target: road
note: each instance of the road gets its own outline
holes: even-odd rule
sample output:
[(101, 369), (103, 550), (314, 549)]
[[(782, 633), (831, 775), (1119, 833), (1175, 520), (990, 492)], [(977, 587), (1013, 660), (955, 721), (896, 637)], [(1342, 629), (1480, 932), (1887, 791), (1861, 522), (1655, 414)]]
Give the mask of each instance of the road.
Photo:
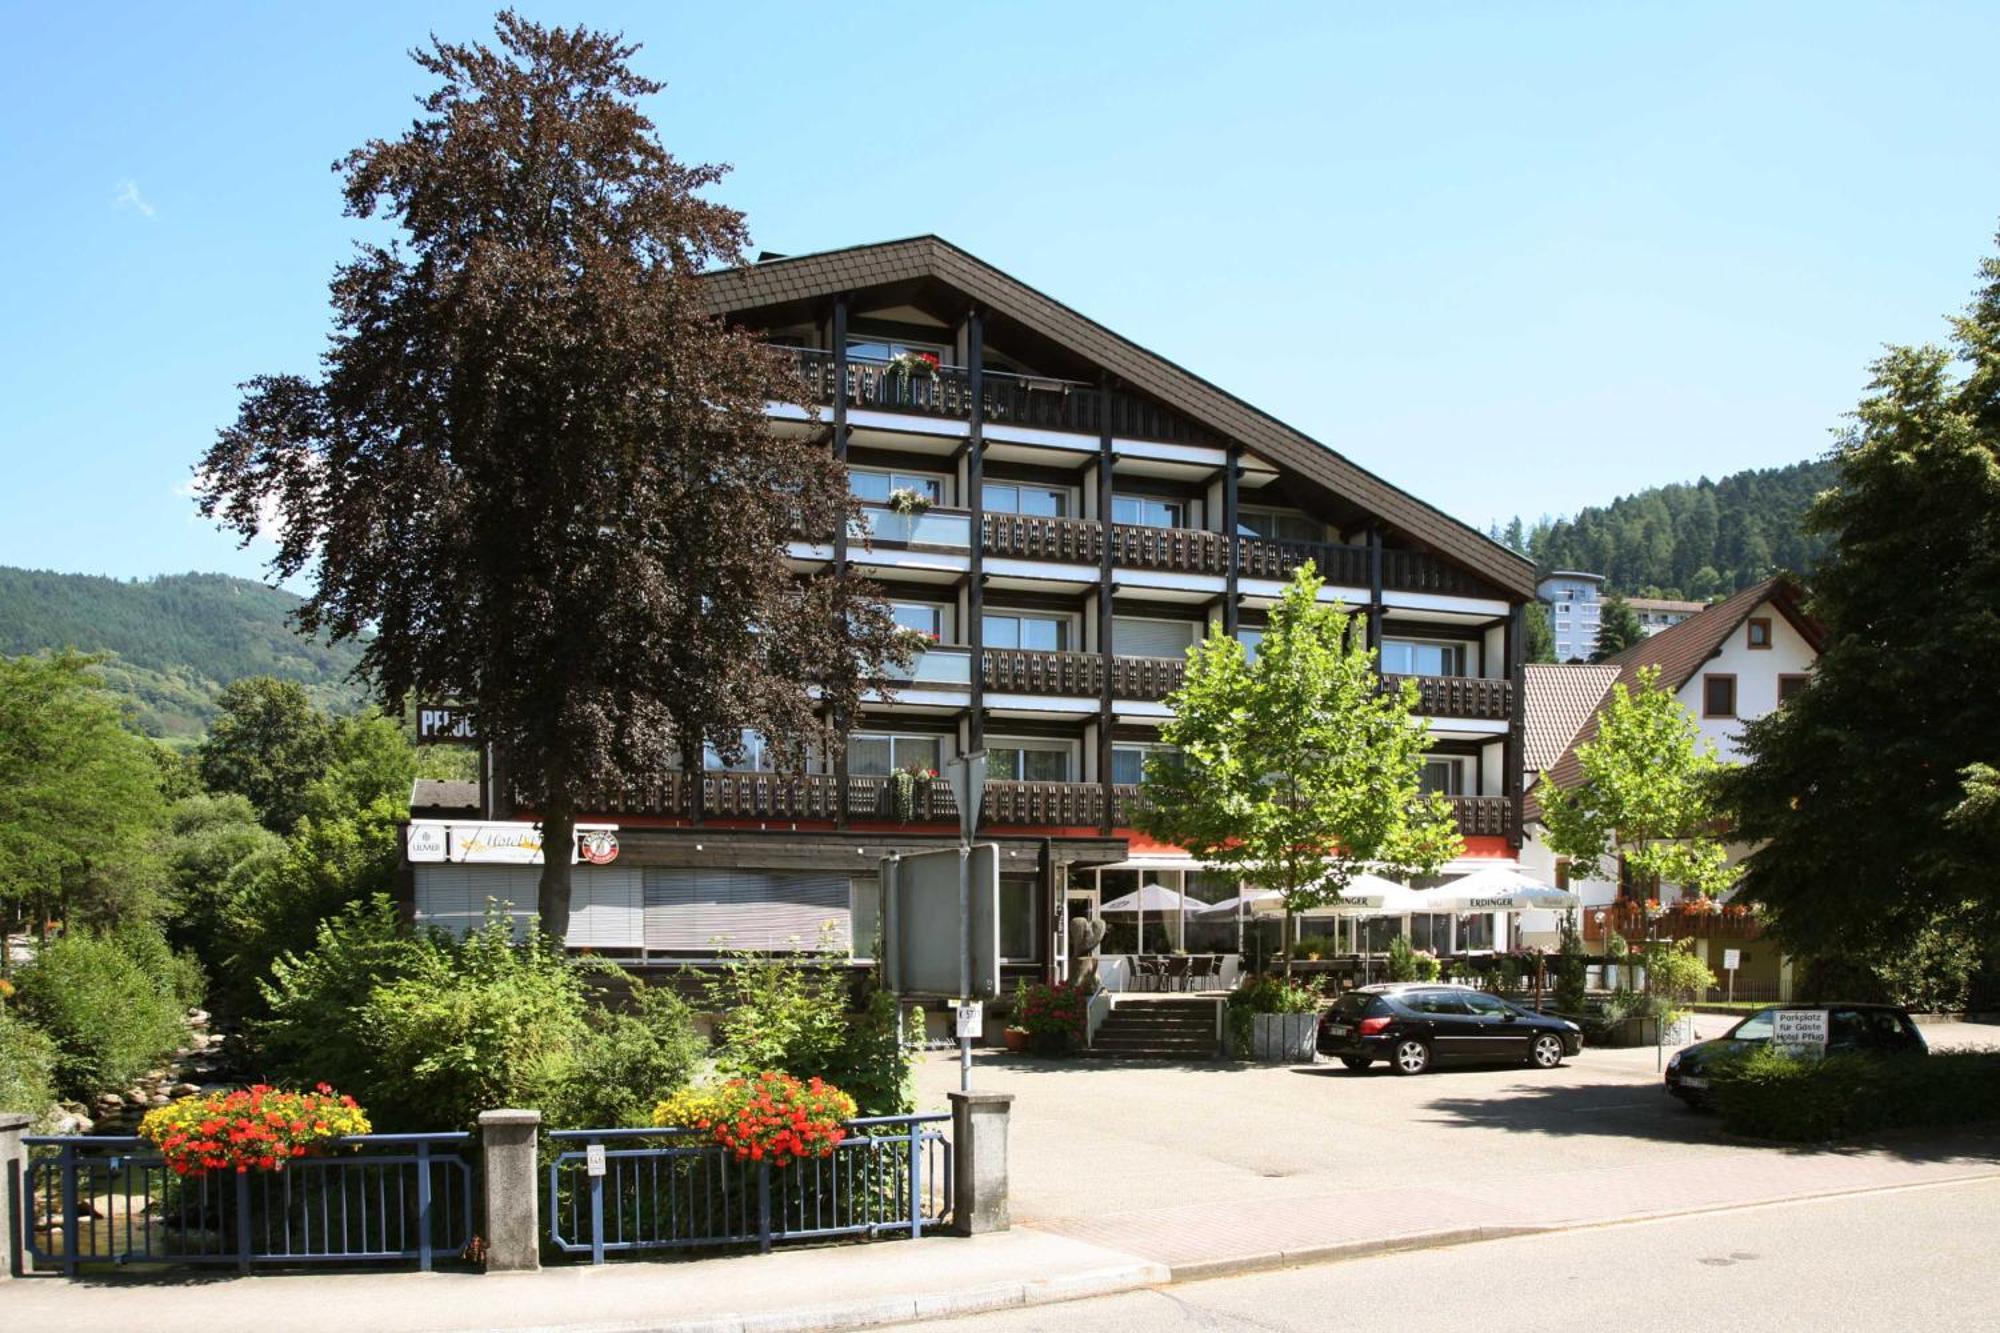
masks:
[(1557, 1325), (1643, 1331), (1751, 1327), (1761, 1330), (1992, 1329), (2000, 1302), (2000, 1266), (1992, 1263), (1991, 1237), (2000, 1233), (2000, 1181), (1991, 1179), (1746, 1209), (1398, 1254), (1196, 1282), (1064, 1304), (901, 1326), (936, 1333), (1029, 1333), (1086, 1328), (1095, 1333), (1162, 1333), (1174, 1329), (1296, 1331), (1345, 1329), (1450, 1330)]

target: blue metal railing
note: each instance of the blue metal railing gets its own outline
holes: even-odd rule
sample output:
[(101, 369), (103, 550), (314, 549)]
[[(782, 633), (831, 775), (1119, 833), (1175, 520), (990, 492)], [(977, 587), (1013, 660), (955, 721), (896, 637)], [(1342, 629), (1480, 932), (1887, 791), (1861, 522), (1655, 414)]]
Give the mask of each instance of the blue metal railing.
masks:
[[(599, 1265), (609, 1253), (754, 1244), (767, 1252), (775, 1241), (901, 1234), (917, 1237), (950, 1215), (952, 1160), (942, 1114), (858, 1118), (844, 1123), (849, 1133), (830, 1155), (774, 1168), (766, 1161), (740, 1162), (703, 1132), (679, 1128), (558, 1131), (550, 1135), (560, 1149), (548, 1168), (549, 1239), (558, 1250), (589, 1255)], [(592, 1147), (603, 1149), (603, 1174), (588, 1173)]]
[(178, 1176), (148, 1140), (114, 1136), (28, 1136), (31, 1155), (23, 1189), (28, 1255), (37, 1266), (58, 1266), (73, 1278), (85, 1264), (234, 1265), (243, 1272), (259, 1264), (408, 1261), (428, 1272), (438, 1255), (456, 1256), (473, 1238), (472, 1170), (456, 1150), (471, 1139), (469, 1132), (353, 1135), (334, 1141), (345, 1152), (290, 1160), (281, 1171)]

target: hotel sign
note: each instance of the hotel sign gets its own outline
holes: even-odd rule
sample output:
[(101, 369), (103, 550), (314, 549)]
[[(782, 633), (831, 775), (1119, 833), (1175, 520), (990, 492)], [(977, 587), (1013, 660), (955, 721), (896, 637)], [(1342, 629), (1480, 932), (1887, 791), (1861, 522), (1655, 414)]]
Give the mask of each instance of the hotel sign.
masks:
[[(543, 837), (539, 825), (527, 822), (479, 821), (411, 821), (406, 834), (406, 857), (410, 862), (515, 865), (539, 865), (543, 863)], [(578, 825), (570, 850), (570, 863), (610, 864), (618, 856), (616, 825)]]
[(420, 704), (416, 709), (417, 737), (419, 743), (479, 743), (481, 739), (470, 711), (460, 705)]

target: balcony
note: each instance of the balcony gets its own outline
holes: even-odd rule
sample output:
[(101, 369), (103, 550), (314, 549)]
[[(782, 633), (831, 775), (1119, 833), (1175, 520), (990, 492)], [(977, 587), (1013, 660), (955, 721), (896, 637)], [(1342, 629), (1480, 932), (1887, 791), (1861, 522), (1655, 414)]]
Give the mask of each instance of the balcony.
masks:
[(1647, 938), (1650, 930), (1656, 930), (1659, 939), (1710, 938), (1733, 940), (1755, 940), (1763, 935), (1761, 918), (1746, 911), (1732, 911), (1726, 906), (1719, 910), (1683, 910), (1679, 904), (1670, 905), (1652, 924), (1648, 922), (1642, 903), (1629, 899), (1622, 899), (1600, 908), (1585, 908), (1580, 912), (1585, 942), (1598, 942), (1614, 931), (1626, 940), (1635, 942)]
[[(1050, 695), (1089, 698), (1099, 697), (1103, 684), (1104, 658), (1093, 653), (988, 648), (984, 653), (982, 678), (985, 689), (1000, 693)], [(1111, 660), (1112, 695), (1117, 699), (1159, 701), (1180, 687), (1185, 675), (1185, 659), (1114, 656)]]
[(1509, 680), (1466, 677), (1401, 676), (1392, 674), (1383, 676), (1386, 685), (1393, 689), (1405, 681), (1414, 681), (1418, 688), (1417, 712), (1425, 716), (1475, 719), (1508, 722), (1512, 715), (1512, 684)]
[[(705, 819), (832, 823), (837, 817), (838, 778), (831, 774), (781, 774), (770, 772), (710, 772), (700, 775)], [(1104, 789), (1099, 783), (996, 781), (986, 783), (982, 827), (1097, 827), (1103, 819)], [(941, 778), (916, 784), (911, 819), (899, 821), (888, 777), (854, 774), (848, 778), (848, 815), (853, 822), (956, 826), (958, 809), (948, 782)], [(669, 771), (655, 779), (593, 794), (583, 805), (590, 814), (605, 816), (692, 817), (693, 782), (684, 774)], [(1505, 796), (1451, 797), (1463, 836), (1497, 837), (1506, 835), (1509, 803)], [(1662, 937), (1694, 933), (1753, 939), (1760, 930), (1755, 918), (1670, 912), (1661, 918)], [(1112, 823), (1129, 829), (1142, 798), (1138, 785), (1112, 787)], [(1638, 926), (1616, 926), (1631, 939), (1644, 934), (1642, 917)], [(1586, 936), (1595, 925), (1586, 912)]]
[(971, 519), (968, 511), (934, 508), (918, 514), (907, 514), (881, 505), (863, 504), (860, 519), (849, 527), (851, 539), (908, 546), (926, 546), (962, 551), (970, 550), (971, 540)]
[[(990, 370), (983, 372), (979, 414), (982, 421), (1100, 436), (1108, 413), (1111, 433), (1119, 438), (1220, 447), (1220, 438), (1182, 415), (1137, 396), (1115, 391), (1107, 395), (1090, 384), (1046, 377), (1013, 375)], [(850, 407), (970, 421), (974, 407), (969, 374), (965, 368), (941, 366), (922, 374), (904, 374), (885, 362), (849, 357), (844, 395)], [(843, 391), (832, 351), (778, 347), (775, 352), (794, 364), (809, 403), (829, 407)]]
[(933, 687), (969, 689), (971, 678), (971, 656), (968, 649), (942, 646), (934, 646), (913, 654), (908, 665), (903, 667), (887, 664), (884, 673), (885, 679), (896, 686)]

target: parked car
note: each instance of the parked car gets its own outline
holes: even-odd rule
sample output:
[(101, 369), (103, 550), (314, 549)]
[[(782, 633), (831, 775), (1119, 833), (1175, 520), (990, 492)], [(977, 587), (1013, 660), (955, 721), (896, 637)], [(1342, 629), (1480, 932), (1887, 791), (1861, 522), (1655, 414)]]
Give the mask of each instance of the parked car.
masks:
[(1414, 1076), (1442, 1063), (1528, 1063), (1546, 1070), (1582, 1050), (1582, 1030), (1573, 1022), (1521, 1008), (1491, 994), (1466, 987), (1431, 983), (1394, 983), (1365, 986), (1344, 994), (1320, 1018), (1316, 1049), (1354, 1070), (1364, 1069), (1377, 1060), (1387, 1060), (1395, 1073)]
[(1827, 1015), (1827, 1052), (1878, 1055), (1928, 1054), (1927, 1044), (1907, 1010), (1884, 1004), (1838, 1003), (1821, 1005), (1785, 1004), (1769, 1006), (1743, 1019), (1721, 1037), (1684, 1047), (1669, 1059), (1664, 1076), (1665, 1091), (1696, 1107), (1708, 1105), (1713, 1071), (1719, 1061), (1745, 1054), (1769, 1043), (1775, 1031), (1775, 1015), (1781, 1011), (1825, 1011)]

